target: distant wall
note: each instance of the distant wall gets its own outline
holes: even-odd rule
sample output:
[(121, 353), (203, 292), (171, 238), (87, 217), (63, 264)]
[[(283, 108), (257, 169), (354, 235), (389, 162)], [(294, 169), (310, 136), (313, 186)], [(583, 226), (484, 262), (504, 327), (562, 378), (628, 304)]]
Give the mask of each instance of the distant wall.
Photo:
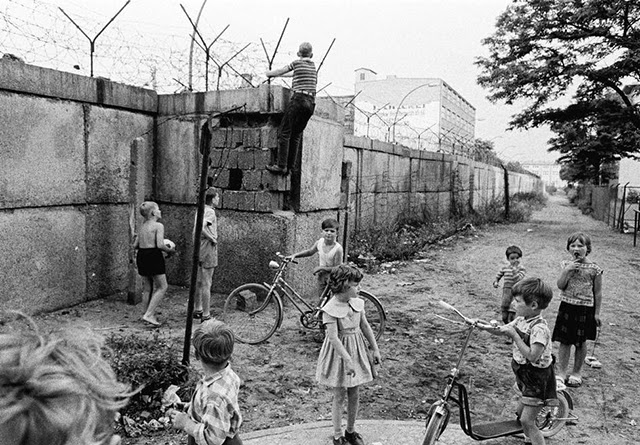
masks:
[[(505, 186), (504, 171), (501, 167), (480, 163), (461, 156), (417, 150), (365, 138), (346, 135), (344, 139), (344, 160), (352, 165), (349, 181), (349, 231), (395, 222), (400, 216), (425, 215), (435, 219), (449, 216), (453, 208), (465, 214), (470, 208), (477, 209), (497, 198), (504, 197)], [(509, 194), (542, 191), (543, 184), (538, 176), (509, 172)]]

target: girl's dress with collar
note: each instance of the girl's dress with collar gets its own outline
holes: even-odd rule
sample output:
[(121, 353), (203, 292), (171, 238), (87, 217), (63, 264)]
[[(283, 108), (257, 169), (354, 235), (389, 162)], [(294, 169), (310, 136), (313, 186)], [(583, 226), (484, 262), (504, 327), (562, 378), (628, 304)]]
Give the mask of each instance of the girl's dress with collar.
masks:
[(347, 303), (340, 302), (335, 296), (322, 308), (324, 324), (337, 323), (338, 337), (352, 359), (355, 372), (354, 376), (346, 375), (345, 364), (343, 359), (326, 336), (320, 352), (316, 372), (316, 379), (318, 383), (332, 387), (354, 387), (373, 380), (372, 373), (367, 354), (367, 348), (360, 326), (361, 317), (364, 312), (364, 300), (356, 297), (349, 299)]

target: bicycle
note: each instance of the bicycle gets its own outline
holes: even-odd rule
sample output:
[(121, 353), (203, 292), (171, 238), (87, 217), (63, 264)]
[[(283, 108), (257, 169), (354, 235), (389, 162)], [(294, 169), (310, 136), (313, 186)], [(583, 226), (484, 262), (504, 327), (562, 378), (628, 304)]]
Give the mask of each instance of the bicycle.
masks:
[[(499, 421), (478, 425), (472, 425), (468, 394), (465, 386), (459, 382), (461, 364), (472, 334), (477, 327), (488, 328), (495, 328), (495, 324), (466, 317), (455, 308), (444, 301), (439, 301), (442, 306), (456, 313), (469, 327), (455, 366), (445, 380), (445, 387), (442, 397), (431, 405), (427, 415), (425, 437), (422, 445), (432, 445), (436, 443), (447, 427), (451, 412), (450, 404), (458, 405), (460, 412), (459, 416), (461, 428), (466, 435), (477, 441), (495, 438), (523, 434), (523, 430), (519, 420), (515, 419)], [(564, 426), (567, 421), (574, 421), (578, 418), (571, 413), (574, 405), (571, 395), (566, 390), (557, 390), (558, 402), (557, 406), (544, 406), (540, 411), (536, 419), (536, 423), (544, 437), (550, 437), (558, 433)], [(458, 322), (436, 315), (440, 318), (454, 323)], [(456, 388), (457, 398), (453, 393)]]
[[(230, 326), (234, 332), (235, 338), (240, 342), (248, 344), (259, 344), (268, 340), (281, 326), (284, 316), (283, 296), (300, 312), (300, 322), (304, 328), (322, 330), (321, 309), (332, 296), (331, 292), (327, 286), (316, 305), (312, 305), (308, 302), (285, 280), (284, 275), (292, 260), (279, 253), (275, 253), (281, 262), (269, 261), (269, 267), (276, 272), (271, 283), (249, 283), (239, 286), (230, 293), (225, 302), (222, 316), (222, 320)], [(374, 295), (361, 289), (358, 296), (365, 301), (365, 313), (377, 340), (382, 336), (386, 322), (386, 316), (383, 305)]]

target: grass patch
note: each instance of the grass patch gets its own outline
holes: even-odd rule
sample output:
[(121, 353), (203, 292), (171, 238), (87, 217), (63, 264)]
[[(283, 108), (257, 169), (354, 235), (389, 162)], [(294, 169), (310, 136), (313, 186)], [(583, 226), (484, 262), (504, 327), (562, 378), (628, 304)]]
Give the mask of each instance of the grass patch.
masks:
[[(350, 239), (349, 250), (349, 259), (363, 266), (371, 265), (376, 263), (400, 260), (408, 260), (415, 257), (429, 245), (453, 235), (471, 224), (476, 227), (480, 227), (488, 225), (524, 222), (530, 219), (534, 210), (539, 210), (546, 205), (546, 197), (541, 193), (518, 193), (511, 196), (509, 216), (505, 217), (504, 199), (496, 199), (489, 201), (477, 209), (462, 216), (451, 218), (436, 218), (432, 216), (435, 212), (424, 211), (421, 215), (402, 217), (393, 225), (380, 225), (355, 232)], [(459, 215), (463, 212), (457, 211), (453, 214)]]

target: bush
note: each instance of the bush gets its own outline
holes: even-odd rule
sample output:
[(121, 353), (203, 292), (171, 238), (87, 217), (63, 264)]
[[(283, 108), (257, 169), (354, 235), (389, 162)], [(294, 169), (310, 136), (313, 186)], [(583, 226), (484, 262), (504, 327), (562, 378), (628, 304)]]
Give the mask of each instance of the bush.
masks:
[[(130, 383), (134, 390), (141, 389), (130, 400), (129, 404), (122, 410), (120, 414), (131, 416), (146, 411), (157, 417), (161, 410), (161, 402), (163, 393), (172, 383), (183, 387), (183, 394), (179, 394), (183, 400), (188, 400), (188, 391), (192, 391), (195, 384), (195, 378), (190, 376), (196, 372), (191, 372), (190, 368), (184, 365), (175, 356), (177, 348), (168, 339), (161, 336), (157, 331), (145, 338), (134, 334), (123, 336), (112, 335), (106, 339), (107, 350), (106, 355), (112, 367), (121, 381)], [(184, 385), (192, 381), (193, 385)]]

